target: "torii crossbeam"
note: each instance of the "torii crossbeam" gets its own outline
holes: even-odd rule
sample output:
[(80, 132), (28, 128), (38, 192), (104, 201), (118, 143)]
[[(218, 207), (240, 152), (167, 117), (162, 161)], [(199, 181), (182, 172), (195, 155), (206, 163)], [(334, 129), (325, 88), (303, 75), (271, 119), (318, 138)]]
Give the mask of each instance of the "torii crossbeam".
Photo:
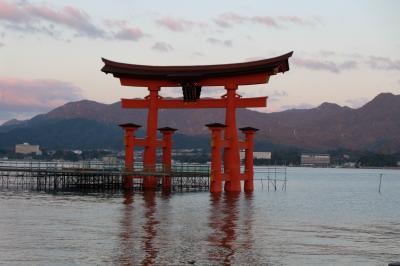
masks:
[[(144, 148), (144, 165), (150, 169), (155, 167), (156, 161), (156, 149), (161, 145), (157, 138), (158, 109), (167, 108), (181, 109), (190, 108), (226, 108), (226, 114), (223, 145), (224, 151), (224, 174), (215, 176), (221, 176), (225, 182), (225, 191), (241, 191), (240, 180), (251, 181), (251, 186), (247, 186), (248, 190), (252, 190), (252, 169), (243, 174), (240, 173), (240, 163), (239, 148), (249, 148), (239, 141), (236, 123), (236, 108), (247, 108), (266, 107), (268, 97), (243, 98), (236, 93), (238, 86), (268, 83), (270, 76), (289, 70), (288, 58), (292, 56), (292, 52), (280, 56), (273, 58), (250, 62), (232, 64), (216, 65), (182, 66), (151, 66), (120, 63), (102, 59), (105, 65), (101, 70), (106, 73), (112, 73), (114, 77), (119, 78), (122, 86), (147, 87), (150, 94), (141, 100), (133, 99), (122, 99), (122, 108), (148, 108), (147, 134), (143, 144)], [(223, 86), (226, 90), (226, 94), (222, 95), (220, 99), (200, 99), (202, 86)], [(182, 87), (183, 99), (163, 99), (159, 94), (159, 90), (163, 87)], [(156, 178), (146, 177), (143, 183), (144, 189), (154, 189), (156, 185)], [(211, 192), (219, 192), (218, 185), (214, 190), (212, 185)], [(217, 159), (212, 158), (212, 164)], [(217, 181), (222, 183), (222, 179)]]

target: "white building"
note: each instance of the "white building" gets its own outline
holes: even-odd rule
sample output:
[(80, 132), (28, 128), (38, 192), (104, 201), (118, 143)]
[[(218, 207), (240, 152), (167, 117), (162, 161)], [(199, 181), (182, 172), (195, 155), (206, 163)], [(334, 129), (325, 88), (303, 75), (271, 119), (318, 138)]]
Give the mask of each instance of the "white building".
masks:
[(105, 156), (102, 158), (102, 162), (105, 164), (112, 164), (114, 165), (118, 163), (118, 158), (115, 156), (107, 155), (109, 156)]
[(17, 144), (15, 147), (15, 153), (26, 154), (31, 154), (33, 153), (37, 155), (41, 155), (42, 153), (40, 150), (39, 145), (31, 145), (28, 143), (25, 143), (21, 144)]
[[(271, 159), (272, 153), (270, 152), (253, 152), (253, 159)], [(242, 161), (245, 157), (245, 151), (243, 150), (244, 151), (240, 151), (240, 158)]]
[(330, 165), (330, 155), (326, 154), (302, 154), (301, 157), (301, 165), (304, 166), (326, 166)]

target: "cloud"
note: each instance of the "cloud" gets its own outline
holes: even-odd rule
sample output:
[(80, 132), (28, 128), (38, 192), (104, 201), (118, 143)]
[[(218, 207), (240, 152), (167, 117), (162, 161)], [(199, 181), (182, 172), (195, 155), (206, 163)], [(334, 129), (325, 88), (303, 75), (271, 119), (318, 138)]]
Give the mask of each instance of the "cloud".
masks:
[(383, 70), (400, 70), (400, 60), (394, 60), (390, 58), (385, 57), (373, 56), (369, 56), (366, 60), (366, 64), (370, 67), (374, 69)]
[(400, 60), (382, 56), (371, 55), (369, 56), (357, 53), (338, 53), (334, 51), (326, 50), (322, 50), (318, 52), (311, 54), (307, 54), (308, 57), (313, 57), (313, 59), (309, 59), (304, 57), (299, 57), (295, 56), (292, 60), (294, 65), (306, 68), (313, 70), (323, 70), (328, 71), (334, 73), (339, 73), (344, 70), (355, 69), (359, 67), (369, 68), (374, 70), (389, 71), (400, 71)]
[(225, 14), (221, 14), (218, 18), (214, 19), (214, 21), (218, 26), (226, 28), (231, 27), (234, 25), (232, 24), (241, 23), (245, 21), (249, 19), (248, 18), (235, 13), (223, 13)]
[(288, 94), (286, 91), (280, 90), (274, 90), (274, 91), (268, 94), (268, 101), (275, 102), (280, 100), (280, 99), (285, 97), (289, 95)]
[(195, 22), (183, 19), (174, 18), (170, 17), (164, 17), (164, 18), (157, 20), (157, 24), (172, 31), (177, 32), (182, 32), (187, 31), (193, 28), (196, 24)]
[(245, 16), (235, 13), (231, 12), (229, 13), (225, 13), (221, 14), (213, 20), (215, 24), (221, 27), (226, 28), (231, 28), (236, 24), (247, 23), (252, 22), (250, 23), (260, 24), (268, 27), (279, 28), (283, 28), (289, 25), (306, 26), (315, 26), (321, 23), (318, 17), (305, 18), (296, 16), (279, 16), (275, 17), (269, 16)]
[(22, 2), (10, 3), (3, 0), (0, 0), (0, 20), (6, 22), (6, 27), (26, 32), (40, 32), (49, 33), (54, 27), (54, 25), (65, 27), (75, 32), (77, 36), (98, 37), (103, 37), (105, 33), (102, 29), (93, 24), (88, 14), (84, 11), (71, 6), (66, 6), (60, 9), (55, 9), (44, 4), (35, 4), (27, 2)]
[(115, 39), (121, 40), (138, 41), (138, 40), (143, 38), (144, 37), (148, 37), (149, 35), (144, 33), (140, 28), (136, 27), (130, 26), (127, 20), (121, 19), (105, 19), (107, 20), (103, 20), (103, 24), (108, 28), (112, 30), (110, 30), (110, 35)]
[(32, 19), (31, 17), (27, 17), (24, 10), (13, 3), (9, 3), (5, 1), (1, 0), (0, 3), (0, 17), (1, 19), (13, 22), (24, 22), (28, 21)]
[(114, 34), (114, 38), (121, 40), (129, 40), (136, 41), (146, 36), (139, 28), (131, 27), (133, 28), (123, 28)]
[(281, 106), (282, 110), (299, 109), (308, 109), (315, 108), (315, 106), (308, 103), (298, 103), (300, 104), (284, 105)]
[(230, 40), (221, 40), (216, 38), (210, 37), (211, 38), (207, 38), (206, 41), (207, 42), (214, 45), (220, 45), (228, 47), (232, 47), (232, 41)]
[(345, 101), (350, 107), (354, 108), (358, 108), (362, 106), (370, 100), (371, 99), (369, 99), (365, 97), (361, 97), (359, 98), (349, 99)]
[(251, 21), (256, 23), (265, 25), (266, 26), (278, 28), (279, 27), (277, 20), (269, 16), (255, 16), (250, 18)]
[(161, 52), (168, 52), (173, 50), (173, 48), (170, 44), (163, 42), (156, 42), (152, 47), (153, 50), (157, 50)]
[(5, 44), (0, 42), (0, 48), (5, 46)]
[(59, 106), (67, 102), (76, 100), (81, 98), (81, 89), (75, 86), (70, 83), (56, 80), (46, 79), (34, 79), (32, 80), (28, 79), (8, 78), (0, 77), (0, 112), (43, 112)]
[(327, 71), (334, 73), (339, 73), (344, 70), (348, 70), (357, 68), (358, 64), (356, 61), (350, 60), (344, 61), (340, 63), (338, 63), (331, 61), (327, 60), (311, 59), (305, 59), (297, 57), (295, 57), (292, 61), (294, 65), (301, 67), (306, 68), (310, 70)]
[(307, 19), (302, 17), (294, 16), (280, 16), (276, 19), (283, 22), (284, 22), (293, 24), (301, 26), (316, 26), (316, 25), (321, 23), (321, 22), (320, 18), (316, 17), (308, 18)]
[(110, 27), (115, 27), (122, 28), (127, 27), (128, 23), (126, 20), (120, 19), (105, 19), (103, 22), (105, 26)]

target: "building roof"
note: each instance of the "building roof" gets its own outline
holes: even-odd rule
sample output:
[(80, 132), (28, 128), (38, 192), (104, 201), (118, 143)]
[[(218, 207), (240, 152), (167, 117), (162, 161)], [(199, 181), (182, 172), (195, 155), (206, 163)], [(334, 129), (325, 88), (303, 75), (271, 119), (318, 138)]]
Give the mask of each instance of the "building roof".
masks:
[(210, 128), (223, 128), (228, 127), (224, 124), (218, 123), (212, 123), (204, 125)]
[(226, 77), (243, 75), (248, 74), (265, 73), (271, 75), (289, 70), (288, 58), (292, 56), (293, 52), (291, 52), (277, 57), (255, 61), (239, 63), (212, 65), (177, 66), (157, 66), (130, 64), (116, 62), (102, 58), (104, 65), (101, 71), (107, 74), (110, 73), (115, 77), (121, 78), (129, 78), (153, 80), (166, 80), (183, 82), (186, 81), (195, 81), (203, 78)]
[(125, 123), (123, 124), (119, 124), (120, 127), (125, 128), (140, 128), (141, 126), (142, 125), (138, 125), (133, 123)]
[(165, 131), (172, 132), (177, 131), (177, 129), (170, 127), (161, 127), (163, 128), (158, 128), (158, 130), (162, 132)]
[(239, 128), (239, 130), (244, 131), (258, 131), (259, 129), (251, 127), (242, 127), (244, 128)]

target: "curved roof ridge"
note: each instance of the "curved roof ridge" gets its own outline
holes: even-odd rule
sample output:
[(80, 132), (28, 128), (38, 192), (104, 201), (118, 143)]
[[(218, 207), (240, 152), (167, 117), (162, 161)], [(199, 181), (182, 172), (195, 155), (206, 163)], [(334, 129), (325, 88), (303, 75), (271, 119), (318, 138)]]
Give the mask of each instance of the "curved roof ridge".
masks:
[(185, 75), (187, 77), (199, 78), (200, 77), (229, 76), (265, 72), (271, 75), (289, 70), (288, 58), (292, 56), (293, 52), (290, 52), (283, 55), (271, 58), (247, 62), (209, 65), (198, 65), (164, 66), (130, 64), (112, 61), (104, 58), (101, 59), (105, 64), (101, 70), (105, 73), (111, 73), (116, 77), (130, 77), (139, 78), (162, 79), (173, 79), (179, 76)]

